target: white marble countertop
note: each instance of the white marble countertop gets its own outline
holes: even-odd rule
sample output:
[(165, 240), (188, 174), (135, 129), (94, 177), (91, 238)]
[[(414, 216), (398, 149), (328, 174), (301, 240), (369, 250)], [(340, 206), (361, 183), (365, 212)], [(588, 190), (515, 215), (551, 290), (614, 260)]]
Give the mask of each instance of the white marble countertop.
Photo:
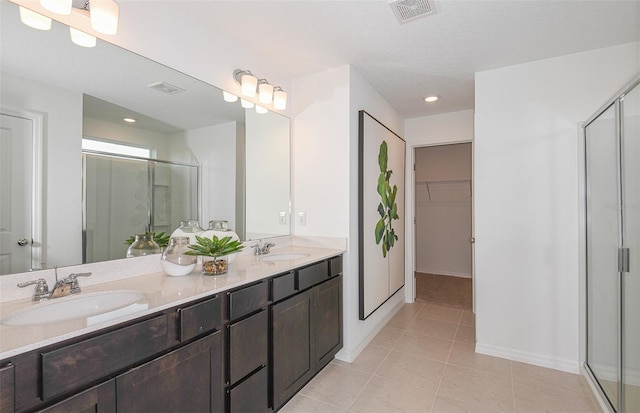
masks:
[(62, 298), (48, 300), (38, 303), (25, 298), (0, 303), (0, 318), (5, 319), (13, 314), (35, 306), (75, 299), (84, 295), (94, 294), (106, 291), (123, 290), (140, 292), (145, 296), (129, 307), (133, 313), (122, 315), (128, 311), (117, 310), (111, 313), (112, 317), (83, 318), (32, 326), (7, 326), (0, 323), (0, 361), (13, 356), (140, 317), (191, 301), (253, 282), (344, 253), (342, 249), (290, 246), (271, 250), (271, 256), (279, 253), (296, 252), (310, 254), (306, 257), (294, 260), (276, 261), (266, 261), (252, 255), (238, 255), (231, 264), (227, 274), (218, 276), (201, 276), (199, 265), (190, 275), (179, 277), (171, 277), (162, 272), (158, 272), (86, 286), (82, 286), (83, 279), (79, 279), (82, 289), (82, 293)]

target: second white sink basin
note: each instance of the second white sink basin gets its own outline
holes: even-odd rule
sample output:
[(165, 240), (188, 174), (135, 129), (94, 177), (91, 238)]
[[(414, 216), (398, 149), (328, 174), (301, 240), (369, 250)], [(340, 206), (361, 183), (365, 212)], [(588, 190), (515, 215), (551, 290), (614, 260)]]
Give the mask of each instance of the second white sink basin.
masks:
[(144, 298), (145, 294), (134, 291), (106, 291), (96, 293), (80, 294), (63, 298), (53, 299), (45, 303), (38, 303), (24, 309), (17, 311), (1, 320), (1, 324), (8, 326), (27, 326), (40, 325), (90, 317), (114, 311), (128, 306)]
[(261, 258), (261, 260), (266, 261), (291, 261), (300, 259), (305, 258), (310, 255), (306, 253), (290, 252), (288, 253), (278, 253), (266, 255)]

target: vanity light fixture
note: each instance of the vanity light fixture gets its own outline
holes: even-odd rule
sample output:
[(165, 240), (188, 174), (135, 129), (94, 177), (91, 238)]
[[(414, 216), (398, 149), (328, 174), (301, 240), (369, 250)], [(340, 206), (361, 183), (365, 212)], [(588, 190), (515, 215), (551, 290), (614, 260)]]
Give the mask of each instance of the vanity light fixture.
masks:
[[(83, 8), (74, 8), (71, 0), (40, 0), (40, 5), (45, 9), (53, 13), (64, 15), (70, 15), (73, 9), (78, 12), (71, 18), (86, 18), (90, 20), (92, 29), (103, 34), (112, 35), (116, 34), (118, 25), (119, 13), (119, 4), (114, 0), (85, 0)], [(20, 17), (22, 22), (30, 27), (42, 30), (49, 30), (51, 26), (51, 19), (38, 13), (20, 6)], [(72, 41), (80, 46), (89, 47), (95, 46), (96, 38), (91, 35), (70, 27)]]
[(287, 93), (280, 87), (271, 85), (266, 79), (258, 79), (251, 71), (247, 70), (236, 69), (233, 73), (233, 76), (236, 82), (241, 85), (241, 92), (244, 97), (255, 97), (257, 93), (259, 102), (263, 104), (273, 104), (274, 109), (283, 110), (286, 108)]
[(26, 25), (35, 29), (42, 30), (50, 30), (51, 28), (52, 20), (49, 18), (26, 8), (19, 6), (19, 10), (21, 22)]
[(279, 110), (283, 110), (286, 108), (287, 96), (287, 92), (284, 91), (280, 86), (276, 86), (275, 88), (274, 86), (274, 96), (273, 100), (274, 108)]
[(438, 100), (441, 97), (438, 95), (431, 95), (424, 98), (425, 102), (430, 103), (432, 103)]
[(225, 102), (227, 102), (232, 103), (237, 101), (238, 100), (238, 96), (226, 91), (223, 91), (223, 98)]
[(266, 79), (260, 79), (258, 82), (258, 89), (259, 99), (260, 103), (269, 104), (273, 102), (273, 97), (274, 87), (268, 83)]
[(256, 105), (255, 108), (257, 113), (260, 114), (264, 114), (268, 113), (268, 110), (262, 106), (258, 105)]

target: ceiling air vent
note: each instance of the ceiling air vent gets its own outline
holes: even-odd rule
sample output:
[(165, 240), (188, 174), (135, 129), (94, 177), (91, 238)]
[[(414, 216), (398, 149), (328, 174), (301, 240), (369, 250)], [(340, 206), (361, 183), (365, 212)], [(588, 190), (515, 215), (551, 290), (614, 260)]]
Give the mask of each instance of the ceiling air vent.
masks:
[(403, 24), (416, 19), (430, 15), (435, 14), (436, 10), (432, 0), (390, 0), (389, 4), (400, 24)]
[(174, 94), (182, 92), (186, 90), (176, 86), (163, 81), (158, 81), (147, 86), (150, 88), (166, 94)]

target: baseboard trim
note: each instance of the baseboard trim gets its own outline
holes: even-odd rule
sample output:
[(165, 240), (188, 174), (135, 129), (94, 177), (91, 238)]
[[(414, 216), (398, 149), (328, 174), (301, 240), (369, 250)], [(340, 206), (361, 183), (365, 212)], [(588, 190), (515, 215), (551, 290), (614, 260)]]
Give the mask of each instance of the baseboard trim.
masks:
[(551, 358), (546, 356), (514, 350), (497, 346), (489, 345), (480, 343), (476, 343), (475, 351), (480, 354), (498, 357), (515, 361), (553, 369), (575, 374), (580, 374), (580, 366), (578, 361), (574, 361)]
[(351, 349), (347, 349), (343, 347), (335, 356), (336, 359), (340, 360), (345, 362), (352, 363), (356, 358), (381, 330), (397, 313), (404, 305), (406, 301), (400, 301), (390, 312), (367, 337), (358, 344), (358, 345)]
[(444, 271), (436, 270), (430, 270), (416, 269), (415, 273), (422, 273), (436, 275), (440, 275), (457, 277), (462, 278), (472, 278), (472, 275), (468, 273), (460, 273)]

